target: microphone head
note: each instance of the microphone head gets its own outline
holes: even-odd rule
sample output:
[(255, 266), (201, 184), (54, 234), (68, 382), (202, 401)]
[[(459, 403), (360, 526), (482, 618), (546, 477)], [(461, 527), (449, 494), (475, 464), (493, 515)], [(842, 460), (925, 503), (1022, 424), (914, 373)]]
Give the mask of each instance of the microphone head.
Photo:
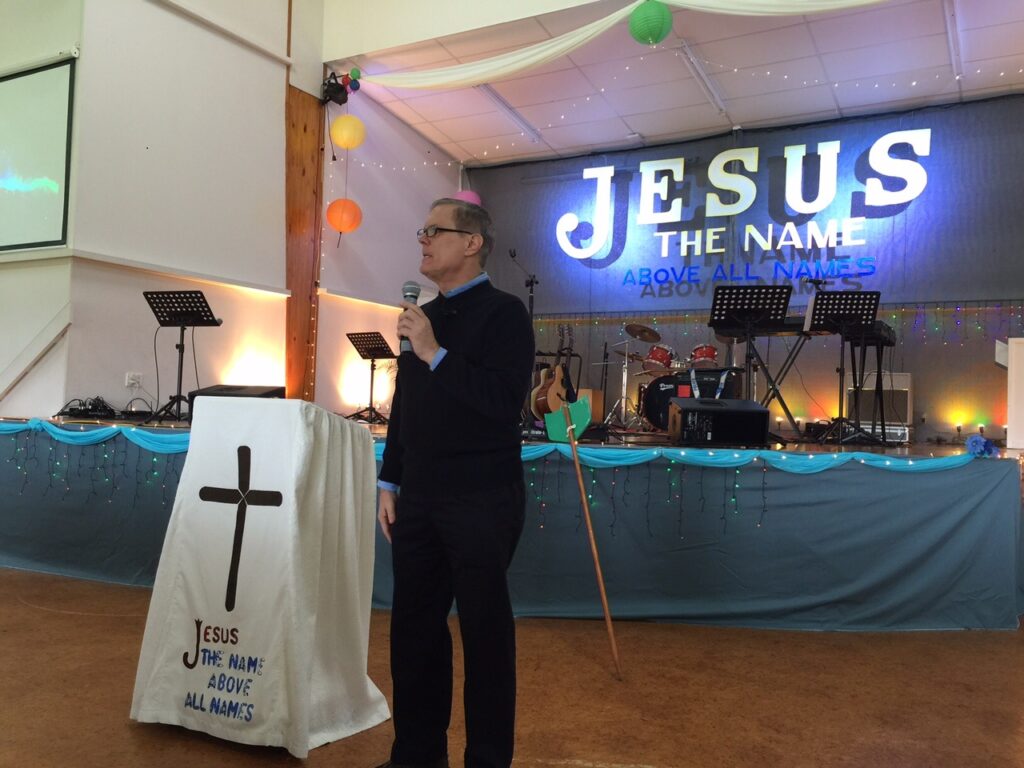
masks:
[(421, 285), (415, 281), (408, 281), (403, 285), (402, 290), (403, 299), (407, 301), (414, 302), (418, 299), (421, 291)]

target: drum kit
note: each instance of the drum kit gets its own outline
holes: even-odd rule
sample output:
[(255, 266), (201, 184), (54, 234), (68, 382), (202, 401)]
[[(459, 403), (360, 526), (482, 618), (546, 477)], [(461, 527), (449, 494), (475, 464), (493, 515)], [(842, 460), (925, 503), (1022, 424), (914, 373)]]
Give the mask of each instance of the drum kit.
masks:
[[(614, 352), (622, 358), (621, 396), (612, 407), (605, 421), (609, 423), (617, 418), (621, 426), (645, 429), (667, 430), (669, 405), (672, 398), (680, 395), (680, 387), (688, 384), (691, 369), (719, 368), (718, 351), (713, 344), (700, 344), (694, 347), (687, 359), (680, 358), (672, 347), (662, 342), (662, 337), (655, 329), (636, 323), (629, 323), (624, 329), (629, 338), (615, 346), (623, 346)], [(638, 403), (635, 407), (627, 397), (630, 376), (646, 377), (639, 385)], [(638, 342), (650, 344), (645, 354), (630, 350), (630, 345)], [(629, 368), (630, 363), (640, 363), (640, 370), (631, 372)]]

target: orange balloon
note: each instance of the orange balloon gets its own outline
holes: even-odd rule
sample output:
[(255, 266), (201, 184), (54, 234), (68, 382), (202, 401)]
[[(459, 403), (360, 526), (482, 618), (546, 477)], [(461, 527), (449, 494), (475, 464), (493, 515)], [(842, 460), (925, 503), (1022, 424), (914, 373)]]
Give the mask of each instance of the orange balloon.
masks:
[(362, 218), (362, 212), (359, 206), (351, 199), (343, 198), (330, 203), (326, 211), (326, 218), (329, 225), (341, 234), (352, 232), (360, 226)]

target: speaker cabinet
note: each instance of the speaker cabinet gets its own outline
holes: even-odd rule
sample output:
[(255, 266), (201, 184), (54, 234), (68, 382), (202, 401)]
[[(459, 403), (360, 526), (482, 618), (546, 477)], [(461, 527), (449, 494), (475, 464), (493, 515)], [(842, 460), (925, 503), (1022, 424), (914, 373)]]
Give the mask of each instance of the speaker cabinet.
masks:
[(285, 388), (281, 386), (226, 385), (214, 385), (205, 388), (194, 390), (188, 393), (189, 413), (190, 418), (193, 411), (194, 400), (198, 397), (214, 396), (225, 397), (285, 398)]
[(769, 413), (767, 409), (754, 401), (730, 399), (688, 398), (672, 398), (669, 406), (668, 431), (671, 442), (676, 445), (693, 446), (707, 446), (762, 447), (768, 444)]

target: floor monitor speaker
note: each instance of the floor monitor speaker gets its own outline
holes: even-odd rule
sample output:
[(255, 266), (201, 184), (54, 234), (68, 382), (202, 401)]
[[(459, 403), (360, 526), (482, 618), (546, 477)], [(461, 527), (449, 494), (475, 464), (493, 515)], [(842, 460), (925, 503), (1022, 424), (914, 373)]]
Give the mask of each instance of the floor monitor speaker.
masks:
[(285, 398), (285, 388), (281, 386), (228, 385), (220, 384), (194, 390), (188, 393), (189, 417), (191, 418), (195, 398), (208, 396), (229, 397), (280, 398)]
[(763, 447), (768, 444), (769, 413), (767, 409), (754, 401), (733, 399), (689, 398), (676, 397), (671, 400), (669, 407), (669, 436), (673, 444), (689, 446), (709, 446)]

